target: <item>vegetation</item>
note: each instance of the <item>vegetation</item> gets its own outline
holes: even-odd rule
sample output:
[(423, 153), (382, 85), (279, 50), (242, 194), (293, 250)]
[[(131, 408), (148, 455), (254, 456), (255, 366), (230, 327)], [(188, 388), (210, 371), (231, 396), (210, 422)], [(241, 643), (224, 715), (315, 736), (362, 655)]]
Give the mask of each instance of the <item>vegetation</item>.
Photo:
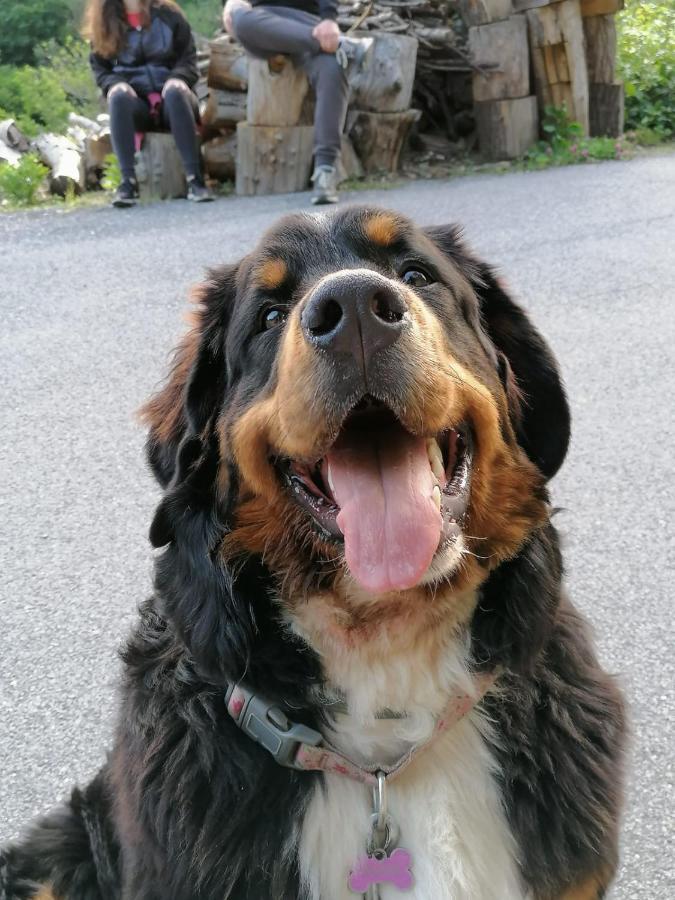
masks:
[(0, 196), (5, 201), (13, 205), (26, 206), (31, 205), (35, 202), (37, 193), (48, 171), (35, 154), (24, 154), (16, 167), (6, 164), (0, 166)]
[(36, 64), (35, 48), (45, 41), (53, 39), (58, 43), (64, 42), (69, 34), (73, 33), (75, 25), (70, 4), (65, 0), (2, 0), (2, 28), (0, 28), (0, 65), (32, 65)]
[(539, 169), (555, 166), (586, 162), (592, 160), (621, 159), (624, 154), (626, 144), (620, 139), (599, 137), (593, 138), (584, 138), (582, 126), (569, 118), (566, 108), (547, 106), (542, 127), (545, 136), (544, 140), (538, 141), (525, 155), (522, 161), (526, 169)]
[(627, 0), (626, 7), (617, 17), (619, 29), (619, 70), (625, 84), (626, 98), (626, 128), (635, 130), (647, 136), (649, 132), (663, 139), (675, 134), (675, 6), (671, 0)]

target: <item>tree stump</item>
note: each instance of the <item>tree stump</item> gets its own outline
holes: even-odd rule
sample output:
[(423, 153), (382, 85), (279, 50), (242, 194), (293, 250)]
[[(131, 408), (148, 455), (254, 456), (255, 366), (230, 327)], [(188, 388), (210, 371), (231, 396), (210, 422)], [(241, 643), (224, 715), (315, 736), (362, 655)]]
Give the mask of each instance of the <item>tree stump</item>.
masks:
[(210, 55), (207, 79), (208, 86), (213, 89), (246, 92), (248, 84), (248, 58), (243, 48), (228, 37), (224, 36), (209, 42)]
[(85, 140), (84, 145), (84, 159), (87, 185), (91, 187), (97, 186), (99, 182), (105, 166), (105, 160), (108, 155), (113, 153), (111, 138), (109, 133), (102, 133), (88, 136)]
[(338, 167), (338, 175), (339, 181), (354, 178), (361, 178), (364, 174), (363, 166), (355, 150), (352, 142), (349, 137), (343, 135), (341, 141), (341, 152)]
[(623, 133), (624, 127), (624, 89), (622, 81), (609, 84), (590, 84), (590, 135), (595, 136), (617, 137)]
[(528, 10), (526, 14), (528, 23), (536, 92), (541, 114), (547, 105), (565, 106), (570, 117), (581, 125), (585, 135), (589, 134), (589, 93), (583, 30), (579, 0), (565, 0), (551, 5)]
[(538, 132), (537, 100), (535, 96), (521, 98), (476, 102), (474, 107), (480, 151), (486, 160), (493, 161), (518, 158), (537, 141)]
[(460, 13), (465, 23), (470, 26), (482, 25), (507, 19), (511, 16), (514, 10), (514, 0), (459, 0), (459, 7)]
[(136, 157), (136, 170), (141, 200), (172, 199), (186, 196), (187, 188), (183, 165), (174, 140), (171, 134), (150, 132), (144, 136), (143, 145)]
[(256, 126), (244, 122), (237, 125), (236, 193), (240, 195), (257, 195), (292, 192), (304, 190), (308, 187), (313, 157), (313, 126), (280, 127)]
[(624, 8), (624, 0), (581, 0), (581, 16), (586, 17), (611, 14), (616, 13)]
[(353, 79), (350, 105), (359, 110), (379, 112), (402, 112), (410, 107), (414, 82), (418, 43), (414, 37), (382, 32), (373, 32), (374, 44), (369, 64)]
[(237, 136), (235, 131), (227, 135), (220, 135), (202, 145), (202, 153), (205, 171), (207, 175), (219, 181), (234, 180), (236, 171), (237, 147)]
[(529, 55), (527, 31), (527, 22), (524, 16), (512, 16), (508, 20), (469, 28), (469, 46), (472, 60), (476, 65), (484, 67), (497, 66), (491, 71), (486, 71), (487, 74), (473, 73), (473, 95), (476, 102), (491, 100), (519, 98), (528, 96), (530, 92)]
[(420, 119), (421, 114), (419, 110), (411, 109), (404, 112), (394, 113), (377, 113), (358, 110), (348, 112), (346, 132), (350, 138), (366, 173), (370, 173), (382, 171), (391, 172), (397, 171), (402, 148), (412, 124)]
[(535, 8), (549, 5), (554, 2), (559, 2), (559, 0), (513, 0), (514, 12), (520, 12)]
[(290, 60), (286, 60), (278, 71), (272, 70), (268, 61), (252, 59), (249, 66), (249, 84), (247, 98), (247, 114), (246, 119), (249, 125), (262, 126), (297, 126), (301, 119), (304, 102), (309, 90), (309, 85), (306, 75), (292, 64)]

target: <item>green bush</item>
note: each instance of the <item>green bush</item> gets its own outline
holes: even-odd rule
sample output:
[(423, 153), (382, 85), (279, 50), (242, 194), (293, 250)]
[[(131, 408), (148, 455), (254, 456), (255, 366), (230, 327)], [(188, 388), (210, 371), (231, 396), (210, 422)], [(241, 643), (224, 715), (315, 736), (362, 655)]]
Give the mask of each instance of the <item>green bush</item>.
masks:
[(197, 33), (210, 38), (219, 26), (222, 20), (222, 0), (186, 0), (182, 2), (178, 1), (192, 29)]
[(625, 83), (626, 101), (626, 129), (647, 129), (658, 134), (663, 138), (675, 134), (675, 6), (671, 0), (628, 0), (626, 7), (617, 17), (619, 29), (619, 71)]
[(544, 140), (538, 141), (524, 156), (522, 162), (527, 169), (538, 169), (585, 162), (592, 160), (619, 159), (623, 156), (625, 149), (621, 140), (606, 137), (584, 138), (582, 125), (569, 119), (566, 107), (546, 106), (542, 129), (545, 135)]
[(0, 30), (0, 65), (33, 65), (36, 61), (35, 49), (45, 41), (54, 40), (58, 43), (63, 43), (68, 35), (73, 32), (75, 25), (69, 0), (2, 0), (2, 26)]
[(47, 69), (55, 75), (74, 111), (94, 119), (102, 110), (100, 99), (101, 94), (96, 84), (89, 62), (89, 44), (77, 37), (68, 37), (62, 46), (53, 40), (45, 43), (36, 52), (41, 69)]
[(0, 165), (0, 194), (5, 200), (17, 205), (30, 205), (35, 202), (37, 192), (48, 171), (35, 154), (24, 154), (16, 168), (7, 163)]

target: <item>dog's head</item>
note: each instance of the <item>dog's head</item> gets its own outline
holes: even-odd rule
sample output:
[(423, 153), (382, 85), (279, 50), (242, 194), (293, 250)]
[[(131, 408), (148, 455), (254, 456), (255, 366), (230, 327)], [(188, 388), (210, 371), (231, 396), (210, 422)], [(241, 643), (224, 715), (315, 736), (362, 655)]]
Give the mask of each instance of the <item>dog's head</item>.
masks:
[[(154, 545), (174, 544), (192, 570), (205, 564), (228, 573), (240, 559), (261, 558), (287, 611), (320, 597), (363, 626), (370, 616), (381, 622), (393, 611), (439, 619), (456, 597), (476, 590), (503, 561), (513, 559), (549, 516), (545, 484), (564, 460), (569, 434), (569, 412), (554, 357), (522, 309), (510, 299), (490, 269), (466, 252), (454, 227), (421, 229), (400, 215), (372, 208), (349, 208), (329, 216), (298, 215), (285, 218), (240, 263), (214, 271), (198, 291), (194, 326), (179, 348), (170, 380), (145, 408), (150, 463), (166, 491), (150, 532)], [(199, 612), (193, 608), (183, 629), (194, 632)]]

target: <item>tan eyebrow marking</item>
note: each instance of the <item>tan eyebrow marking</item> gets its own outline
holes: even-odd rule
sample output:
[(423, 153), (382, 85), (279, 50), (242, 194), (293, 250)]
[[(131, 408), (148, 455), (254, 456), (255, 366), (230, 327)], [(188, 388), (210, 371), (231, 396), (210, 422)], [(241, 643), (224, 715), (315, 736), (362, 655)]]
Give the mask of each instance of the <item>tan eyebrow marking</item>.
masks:
[(393, 215), (382, 213), (378, 213), (365, 221), (364, 226), (364, 232), (367, 237), (376, 244), (385, 247), (390, 245), (396, 240), (400, 233), (399, 224)]
[(286, 279), (288, 275), (288, 269), (286, 264), (281, 258), (272, 258), (265, 261), (256, 271), (256, 279), (262, 287), (268, 290), (274, 290), (280, 287)]

